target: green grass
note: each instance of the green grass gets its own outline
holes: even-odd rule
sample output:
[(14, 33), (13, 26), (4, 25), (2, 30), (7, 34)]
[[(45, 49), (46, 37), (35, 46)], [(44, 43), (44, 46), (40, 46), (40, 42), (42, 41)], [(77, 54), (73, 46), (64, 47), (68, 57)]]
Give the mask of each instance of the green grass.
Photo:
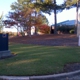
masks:
[(70, 63), (76, 62), (80, 62), (80, 47), (73, 47), (57, 46), (48, 46), (32, 45), (16, 44), (10, 44), (9, 46), (12, 53), (16, 54), (17, 55), (13, 57), (0, 60), (0, 75), (12, 75), (12, 76), (16, 75), (23, 76), (38, 75), (52, 74), (57, 73), (64, 70), (63, 69), (63, 68), (65, 64)]

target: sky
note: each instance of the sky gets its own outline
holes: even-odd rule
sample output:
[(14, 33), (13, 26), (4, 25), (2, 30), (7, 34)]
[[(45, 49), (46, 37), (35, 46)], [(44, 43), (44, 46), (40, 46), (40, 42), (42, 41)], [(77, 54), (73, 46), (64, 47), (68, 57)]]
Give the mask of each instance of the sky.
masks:
[[(63, 11), (58, 13), (57, 16), (57, 21), (58, 23), (66, 20), (71, 20), (76, 19), (76, 10), (77, 9), (73, 8), (69, 10), (63, 10)], [(4, 15), (7, 15), (10, 10), (11, 10), (10, 5), (14, 2), (18, 0), (1, 0), (0, 3), (0, 16), (3, 12)], [(48, 19), (50, 25), (54, 24), (54, 13), (50, 14), (52, 15), (45, 14)], [(61, 4), (64, 0), (56, 0), (57, 4)]]
[(11, 9), (10, 6), (12, 3), (16, 1), (17, 0), (1, 0), (0, 3), (0, 15), (3, 11), (4, 14), (7, 14), (10, 9)]

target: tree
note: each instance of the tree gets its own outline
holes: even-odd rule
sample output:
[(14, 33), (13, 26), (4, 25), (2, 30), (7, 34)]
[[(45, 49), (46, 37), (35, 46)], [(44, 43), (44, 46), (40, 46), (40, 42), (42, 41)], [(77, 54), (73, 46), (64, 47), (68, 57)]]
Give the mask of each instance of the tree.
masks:
[[(14, 26), (17, 30), (18, 33), (21, 29), (22, 32), (22, 27), (23, 29), (27, 27), (27, 29), (30, 24), (29, 22), (30, 18), (30, 14), (29, 16), (30, 13), (28, 9), (28, 14), (25, 15), (25, 11), (20, 11), (16, 10), (18, 11), (10, 12), (9, 13), (7, 17), (7, 20), (4, 20), (4, 23), (6, 27), (10, 27)], [(17, 27), (16, 28), (16, 26), (17, 26)]]
[(56, 15), (58, 11), (62, 11), (64, 8), (63, 3), (62, 5), (58, 5), (56, 4), (56, 0), (41, 0), (41, 2), (37, 3), (39, 2), (35, 3), (35, 7), (39, 8), (41, 11), (46, 13), (51, 14), (51, 12), (55, 11), (54, 12), (54, 19), (55, 23), (54, 21), (55, 24), (54, 29), (54, 33), (57, 34), (57, 16)]
[[(31, 26), (35, 25), (35, 27), (39, 27), (37, 26), (43, 24), (48, 24), (48, 21), (45, 16), (41, 15), (40, 14), (36, 16), (36, 17), (32, 15), (34, 12), (32, 9), (28, 8), (27, 9), (26, 7), (27, 11), (25, 9), (23, 10), (18, 10), (18, 9), (13, 12), (9, 12), (8, 17), (7, 15), (7, 20), (4, 20), (4, 23), (6, 27), (10, 27), (15, 26), (15, 28), (17, 28), (17, 32), (19, 32), (21, 28), (21, 32), (23, 27), (23, 31), (25, 29), (28, 33), (30, 35)], [(25, 15), (25, 13), (26, 13), (26, 14)], [(18, 27), (16, 27), (16, 26), (17, 26)]]
[[(3, 21), (5, 25), (6, 28), (10, 28), (14, 26), (17, 30), (17, 36), (19, 31), (18, 28), (19, 30), (18, 26), (19, 28), (18, 18), (19, 20), (19, 15), (18, 14), (20, 13), (16, 12), (17, 13), (13, 12), (9, 12), (9, 13), (6, 20)], [(18, 27), (16, 27), (17, 25)]]
[(65, 3), (66, 4), (66, 8), (69, 9), (75, 7), (76, 7), (76, 18), (75, 29), (75, 33), (77, 33), (78, 20), (78, 11), (80, 0), (65, 0), (64, 4)]
[(55, 21), (55, 33), (57, 33), (57, 27), (56, 29), (57, 20), (57, 16), (56, 15), (58, 11), (62, 11), (64, 9), (63, 5), (58, 5), (56, 4), (56, 0), (17, 0), (17, 2), (15, 2), (15, 3), (11, 5), (12, 9), (16, 10), (20, 9), (18, 10), (22, 10), (26, 9), (26, 7), (30, 8), (31, 10), (35, 11), (35, 19), (37, 15), (37, 14), (42, 12), (50, 14), (50, 13), (54, 11), (55, 17), (54, 15), (55, 19), (54, 17)]

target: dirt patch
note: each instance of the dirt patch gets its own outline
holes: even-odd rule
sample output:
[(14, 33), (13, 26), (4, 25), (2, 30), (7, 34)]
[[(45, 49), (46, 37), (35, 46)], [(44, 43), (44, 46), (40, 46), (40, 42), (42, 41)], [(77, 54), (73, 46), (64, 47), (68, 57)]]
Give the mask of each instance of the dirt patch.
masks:
[(25, 36), (21, 37), (23, 36), (18, 37), (20, 36), (11, 38), (8, 40), (11, 42), (19, 43), (28, 44), (43, 45), (56, 46), (77, 46), (78, 44), (78, 37), (77, 36), (73, 34), (73, 35), (68, 34), (56, 35), (52, 34), (54, 35), (39, 35), (29, 36)]
[(66, 64), (64, 67), (64, 72), (69, 72), (73, 71), (80, 70), (80, 63), (68, 63), (70, 64)]

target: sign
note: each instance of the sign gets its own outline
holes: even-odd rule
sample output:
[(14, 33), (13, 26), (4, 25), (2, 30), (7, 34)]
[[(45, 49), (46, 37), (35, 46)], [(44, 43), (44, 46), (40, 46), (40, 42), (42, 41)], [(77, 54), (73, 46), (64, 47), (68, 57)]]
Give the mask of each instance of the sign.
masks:
[(7, 57), (13, 56), (10, 51), (9, 49), (8, 51), (8, 34), (0, 34), (0, 59), (5, 58), (9, 58)]
[(0, 34), (0, 51), (3, 51), (8, 50), (8, 34)]

